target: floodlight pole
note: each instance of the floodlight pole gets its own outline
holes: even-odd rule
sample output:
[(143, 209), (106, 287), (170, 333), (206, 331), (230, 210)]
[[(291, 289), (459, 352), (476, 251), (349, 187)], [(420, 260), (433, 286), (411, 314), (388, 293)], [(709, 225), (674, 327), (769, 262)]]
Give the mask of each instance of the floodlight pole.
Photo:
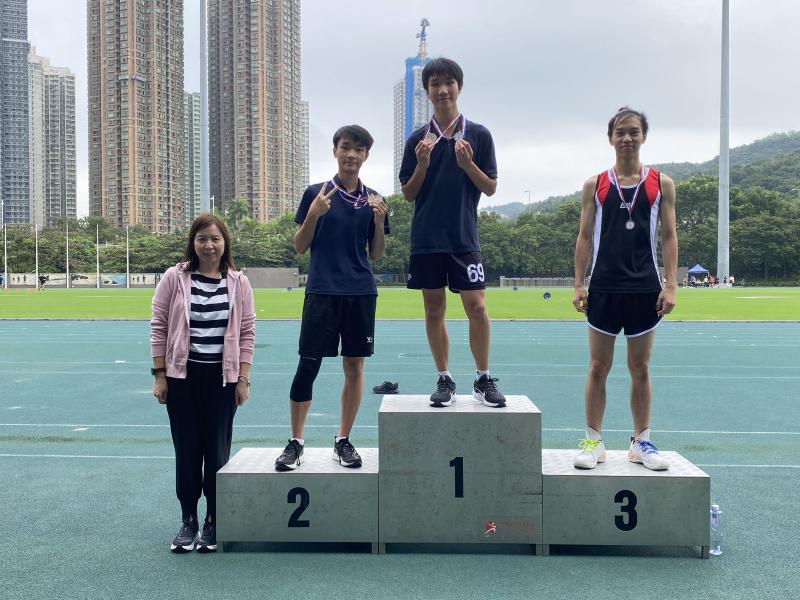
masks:
[(719, 172), (718, 234), (718, 243), (717, 280), (721, 281), (726, 279), (729, 275), (729, 140), (730, 118), (730, 81), (729, 0), (723, 0), (722, 7), (721, 82), (720, 135)]
[(39, 274), (39, 266), (38, 243), (38, 224), (34, 223), (35, 241), (35, 278), (34, 282), (38, 290), (39, 282), (38, 284)]
[(66, 225), (66, 288), (69, 289), (70, 287), (70, 281), (69, 258), (69, 225), (67, 220)]
[(100, 287), (100, 275), (99, 252), (99, 224), (96, 224), (96, 288), (99, 289)]
[(4, 199), (0, 197), (0, 218), (2, 218), (3, 231), (4, 245), (4, 258), (3, 281), (3, 285), (4, 289), (8, 289), (8, 279), (7, 256), (7, 248), (6, 225), (4, 211)]
[(129, 244), (129, 226), (130, 225), (126, 224), (126, 288), (130, 288), (130, 265)]
[(523, 192), (527, 194), (528, 203), (527, 201), (527, 212), (530, 212), (531, 204), (531, 192), (530, 190), (526, 190)]

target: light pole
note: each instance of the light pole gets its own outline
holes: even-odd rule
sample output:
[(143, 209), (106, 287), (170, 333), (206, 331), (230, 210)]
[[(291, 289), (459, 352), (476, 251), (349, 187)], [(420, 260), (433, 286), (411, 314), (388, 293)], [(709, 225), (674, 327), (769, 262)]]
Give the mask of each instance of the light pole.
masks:
[(530, 190), (526, 190), (523, 192), (527, 194), (527, 208), (526, 212), (530, 212), (531, 204), (531, 192)]
[(3, 284), (4, 289), (8, 289), (8, 280), (7, 257), (7, 246), (6, 227), (4, 211), (4, 199), (0, 197), (0, 216), (3, 222), (4, 254)]
[(129, 224), (126, 224), (126, 288), (130, 288), (130, 265), (129, 244)]

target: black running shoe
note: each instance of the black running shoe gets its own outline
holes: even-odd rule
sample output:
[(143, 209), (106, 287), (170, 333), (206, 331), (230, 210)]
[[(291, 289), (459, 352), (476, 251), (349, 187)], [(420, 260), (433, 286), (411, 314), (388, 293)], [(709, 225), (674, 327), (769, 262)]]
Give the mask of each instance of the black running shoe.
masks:
[(438, 378), (436, 391), (430, 397), (430, 405), (434, 407), (446, 407), (451, 405), (455, 396), (456, 384), (450, 377), (445, 375)]
[(342, 438), (334, 444), (333, 460), (339, 462), (342, 466), (352, 468), (360, 468), (362, 465), (362, 459), (356, 450), (350, 442), (348, 438)]
[(506, 398), (498, 389), (495, 383), (499, 379), (490, 377), (484, 374), (474, 382), (473, 396), (476, 400), (480, 401), (485, 405), (491, 407), (504, 407), (506, 403)]
[(195, 549), (198, 541), (199, 533), (199, 528), (197, 522), (184, 519), (177, 535), (171, 545), (171, 551), (178, 553), (192, 552)]
[(293, 470), (301, 464), (301, 458), (303, 454), (303, 446), (296, 440), (290, 439), (282, 454), (275, 460), (275, 471), (288, 471)]
[(214, 522), (206, 521), (203, 526), (202, 533), (199, 539), (197, 550), (200, 553), (205, 553), (216, 552), (217, 549), (215, 523)]
[(378, 394), (397, 394), (399, 387), (398, 383), (394, 383), (389, 381), (385, 381), (380, 385), (373, 387), (373, 393)]

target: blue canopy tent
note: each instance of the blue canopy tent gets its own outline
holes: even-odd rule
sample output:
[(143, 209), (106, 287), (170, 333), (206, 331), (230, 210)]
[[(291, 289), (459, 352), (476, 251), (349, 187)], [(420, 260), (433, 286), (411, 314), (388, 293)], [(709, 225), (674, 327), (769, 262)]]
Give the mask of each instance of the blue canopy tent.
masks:
[(710, 275), (710, 272), (699, 264), (697, 264), (690, 269), (689, 268), (688, 274), (690, 281), (693, 275), (697, 281), (701, 281), (704, 276)]

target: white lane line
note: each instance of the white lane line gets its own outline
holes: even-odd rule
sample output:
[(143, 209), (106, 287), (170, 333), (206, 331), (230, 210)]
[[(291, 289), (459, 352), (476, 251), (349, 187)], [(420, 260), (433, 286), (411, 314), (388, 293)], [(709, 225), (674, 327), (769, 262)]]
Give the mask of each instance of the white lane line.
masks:
[[(148, 456), (116, 455), (83, 455), (61, 454), (28, 454), (0, 453), (0, 458), (44, 458), (51, 459), (55, 458), (70, 459), (108, 459), (131, 460), (174, 460), (174, 456)], [(727, 468), (766, 469), (800, 469), (800, 465), (772, 464), (698, 464), (696, 466), (702, 468)]]
[[(42, 423), (0, 423), (0, 427), (59, 428), (140, 428), (170, 429), (168, 424), (118, 424)], [(652, 430), (657, 434), (686, 434), (709, 435), (773, 435), (800, 436), (800, 431), (752, 431), (730, 430), (659, 430)], [(255, 424), (251, 425), (233, 425), (234, 429), (285, 429), (291, 426), (287, 424)], [(563, 432), (580, 433), (584, 432), (584, 428), (541, 428), (546, 432)], [(306, 424), (307, 428), (331, 429), (340, 425), (324, 425)], [(615, 433), (630, 433), (631, 429), (603, 429), (604, 432)], [(377, 429), (379, 425), (354, 425), (353, 428)]]
[[(663, 375), (651, 374), (650, 379), (679, 379), (728, 380), (800, 380), (800, 376), (764, 376), (710, 375), (706, 374), (698, 375)], [(88, 375), (108, 375), (112, 376), (127, 375), (134, 375), (143, 376), (142, 371), (47, 371), (37, 370), (36, 375), (50, 374), (83, 376)], [(585, 372), (571, 374), (527, 373), (518, 373), (513, 375), (514, 377), (535, 378), (574, 378), (585, 379)], [(265, 372), (251, 371), (251, 375), (280, 376), (292, 375), (294, 371)], [(618, 375), (609, 375), (608, 379), (629, 379), (628, 373)], [(340, 371), (328, 373), (320, 372), (318, 376), (342, 376)], [(386, 373), (365, 372), (364, 375), (370, 377), (382, 377)], [(13, 372), (0, 371), (0, 374), (9, 374)]]
[(800, 469), (800, 465), (790, 465), (780, 464), (776, 465), (768, 464), (696, 464), (697, 467), (710, 468), (774, 468), (778, 469), (782, 468), (791, 469)]
[(55, 454), (21, 454), (1, 453), (0, 458), (80, 458), (103, 459), (115, 459), (136, 460), (169, 459), (174, 460), (174, 456), (139, 456), (117, 455), (77, 455)]

